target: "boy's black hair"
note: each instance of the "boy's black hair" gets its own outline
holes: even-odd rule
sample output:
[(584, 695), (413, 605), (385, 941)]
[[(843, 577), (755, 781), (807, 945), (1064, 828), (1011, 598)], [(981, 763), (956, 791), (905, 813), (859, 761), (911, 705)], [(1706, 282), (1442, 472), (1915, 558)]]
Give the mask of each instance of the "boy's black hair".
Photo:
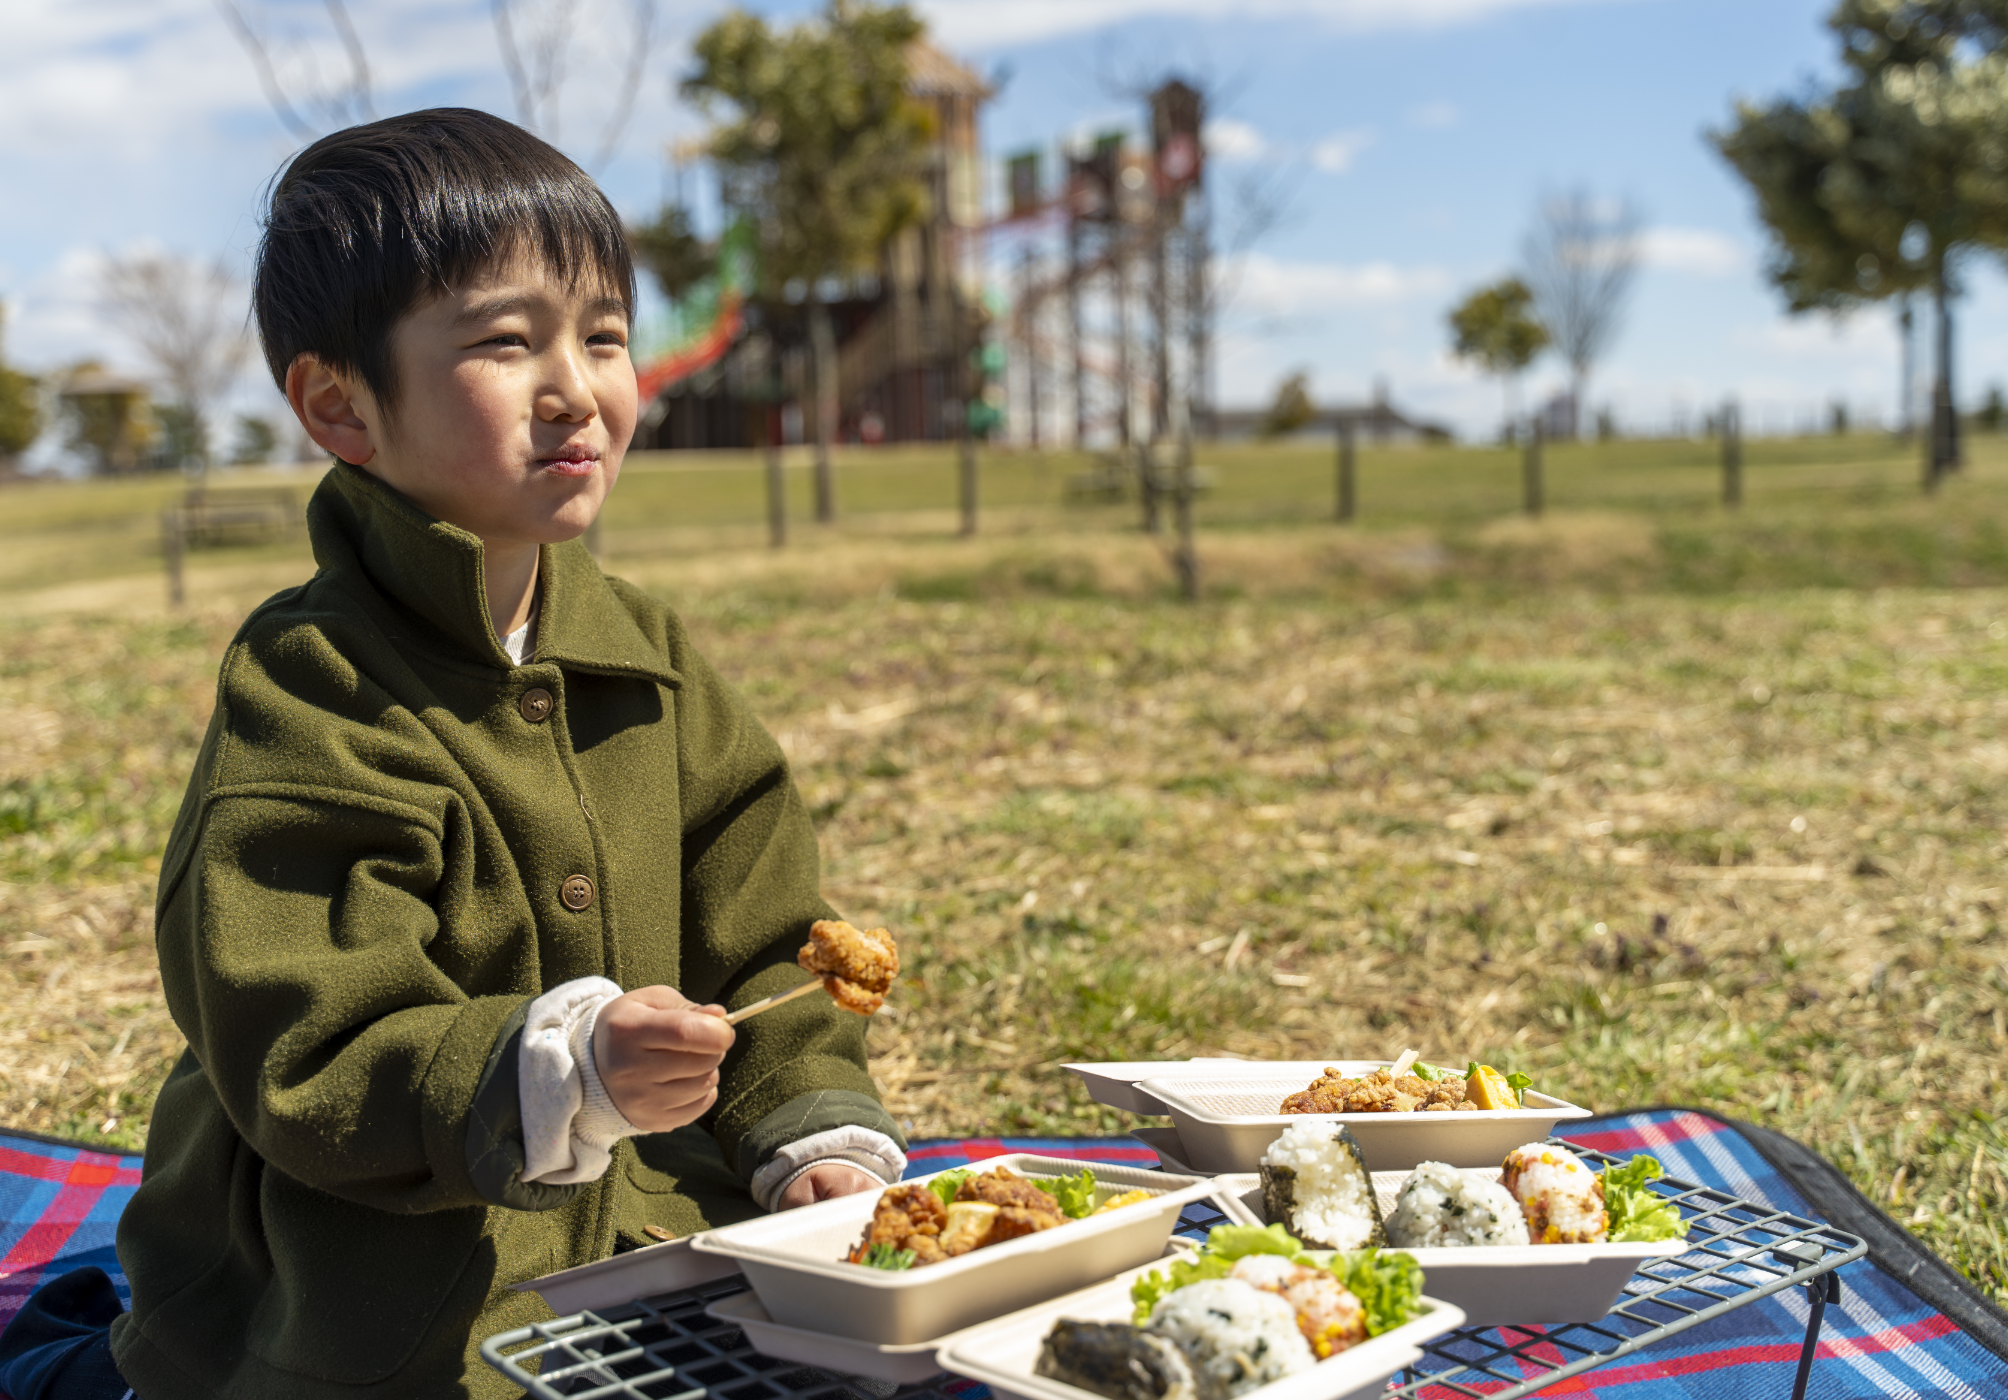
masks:
[(632, 311), (636, 294), (632, 258), (621, 220), (588, 174), (548, 143), (504, 119), (469, 108), (439, 108), (401, 115), (332, 133), (303, 150), (278, 177), (272, 190), (256, 265), (253, 302), (267, 364), (283, 391), (288, 368), (302, 352), (358, 377), (388, 412), (398, 389), (389, 342), (394, 324), (409, 311), (500, 256), (533, 255), (564, 277), (601, 283)]

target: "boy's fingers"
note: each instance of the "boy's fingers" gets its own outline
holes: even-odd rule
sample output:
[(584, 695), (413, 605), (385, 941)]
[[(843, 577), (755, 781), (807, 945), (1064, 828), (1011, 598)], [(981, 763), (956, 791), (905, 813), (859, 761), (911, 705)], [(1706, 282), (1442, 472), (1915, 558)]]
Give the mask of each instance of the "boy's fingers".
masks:
[(673, 1010), (635, 1009), (614, 1018), (613, 1028), (634, 1047), (652, 1051), (682, 1052), (720, 1056), (730, 1049), (736, 1038), (735, 1030), (718, 1018), (696, 1013), (686, 1007)]

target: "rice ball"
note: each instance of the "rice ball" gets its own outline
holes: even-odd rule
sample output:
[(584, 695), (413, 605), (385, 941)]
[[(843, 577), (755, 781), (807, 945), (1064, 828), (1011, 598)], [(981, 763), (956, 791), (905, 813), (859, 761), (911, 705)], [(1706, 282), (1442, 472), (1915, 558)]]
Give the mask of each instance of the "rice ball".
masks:
[(1384, 1223), (1391, 1245), (1413, 1248), (1483, 1245), (1528, 1245), (1529, 1228), (1518, 1203), (1504, 1185), (1475, 1172), (1465, 1172), (1441, 1162), (1422, 1162), (1401, 1187), (1395, 1207)]

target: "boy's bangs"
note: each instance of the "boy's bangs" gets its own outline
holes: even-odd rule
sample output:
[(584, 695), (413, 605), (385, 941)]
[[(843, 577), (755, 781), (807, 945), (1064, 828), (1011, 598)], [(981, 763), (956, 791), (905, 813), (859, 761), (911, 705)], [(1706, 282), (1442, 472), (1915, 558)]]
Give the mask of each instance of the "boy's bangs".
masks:
[(572, 288), (591, 287), (619, 300), (632, 316), (635, 286), (632, 258), (620, 218), (589, 175), (549, 144), (504, 119), (469, 109), (433, 109), (336, 132), (305, 149), (275, 182), (259, 256), (253, 299), (268, 366), (282, 389), (290, 365), (303, 353), (359, 378), (388, 413), (398, 390), (389, 341), (396, 322), (412, 309), (501, 261), (530, 256)]

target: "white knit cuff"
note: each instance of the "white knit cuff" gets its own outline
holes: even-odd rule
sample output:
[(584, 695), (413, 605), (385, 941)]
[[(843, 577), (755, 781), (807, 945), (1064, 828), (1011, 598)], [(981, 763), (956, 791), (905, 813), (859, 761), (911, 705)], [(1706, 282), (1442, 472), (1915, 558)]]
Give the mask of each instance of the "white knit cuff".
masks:
[(908, 1163), (903, 1150), (890, 1138), (876, 1130), (853, 1124), (822, 1131), (783, 1146), (753, 1176), (748, 1188), (756, 1203), (764, 1210), (773, 1211), (790, 1184), (812, 1168), (829, 1162), (842, 1162), (856, 1166), (890, 1184), (898, 1182)]
[(596, 1180), (607, 1171), (614, 1142), (639, 1132), (613, 1105), (599, 1076), (592, 1052), (592, 1032), (600, 1009), (623, 994), (617, 984), (604, 977), (588, 977), (567, 982), (533, 1000), (528, 1010), (518, 1055), (519, 1097), (523, 1127), (525, 1163), (522, 1178), (526, 1183), (571, 1184)]

